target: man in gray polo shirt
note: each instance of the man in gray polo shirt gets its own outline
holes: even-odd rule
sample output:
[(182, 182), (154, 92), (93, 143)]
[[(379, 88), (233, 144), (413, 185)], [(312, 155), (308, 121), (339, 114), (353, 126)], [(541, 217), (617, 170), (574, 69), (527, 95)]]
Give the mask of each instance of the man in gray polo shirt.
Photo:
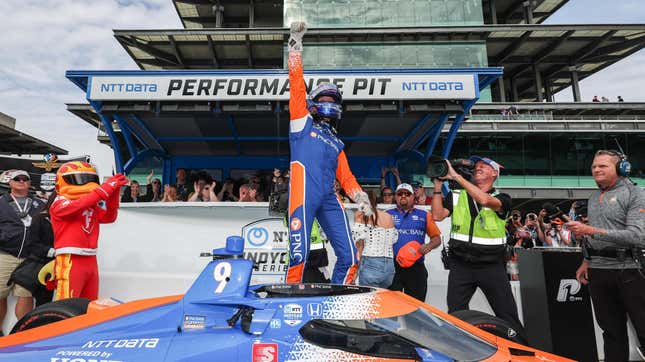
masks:
[(589, 198), (588, 207), (589, 225), (574, 221), (568, 222), (566, 227), (577, 235), (587, 236), (586, 254), (585, 259), (576, 272), (576, 279), (583, 284), (588, 284), (598, 325), (603, 329), (605, 361), (629, 361), (627, 325), (627, 315), (632, 320), (641, 346), (640, 352), (645, 343), (645, 261), (643, 256), (645, 248), (645, 191), (631, 182), (626, 176), (624, 165), (625, 156), (618, 152), (601, 150), (596, 153), (591, 167), (593, 176), (599, 188)]

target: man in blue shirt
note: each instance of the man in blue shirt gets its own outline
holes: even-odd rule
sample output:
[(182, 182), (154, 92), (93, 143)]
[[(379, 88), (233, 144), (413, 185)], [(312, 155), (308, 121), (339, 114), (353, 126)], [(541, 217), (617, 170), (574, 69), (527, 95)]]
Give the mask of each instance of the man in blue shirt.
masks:
[[(395, 258), (395, 274), (393, 282), (389, 289), (403, 292), (421, 301), (425, 302), (427, 290), (427, 278), (428, 274), (424, 262), (424, 255), (441, 244), (440, 232), (431, 215), (428, 211), (414, 208), (414, 189), (408, 183), (402, 183), (396, 188), (395, 199), (397, 207), (386, 211), (393, 217), (394, 224), (399, 234), (397, 242), (393, 246), (393, 251)], [(426, 233), (430, 238), (430, 242), (426, 244), (425, 239)]]

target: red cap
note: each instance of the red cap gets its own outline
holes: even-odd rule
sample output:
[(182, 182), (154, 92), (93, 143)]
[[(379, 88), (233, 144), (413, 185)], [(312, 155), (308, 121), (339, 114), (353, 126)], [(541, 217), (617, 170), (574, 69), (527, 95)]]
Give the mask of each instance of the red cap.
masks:
[(402, 247), (399, 250), (396, 256), (396, 260), (398, 264), (402, 267), (407, 268), (412, 266), (417, 260), (424, 255), (418, 250), (422, 245), (417, 241), (414, 240), (407, 243)]

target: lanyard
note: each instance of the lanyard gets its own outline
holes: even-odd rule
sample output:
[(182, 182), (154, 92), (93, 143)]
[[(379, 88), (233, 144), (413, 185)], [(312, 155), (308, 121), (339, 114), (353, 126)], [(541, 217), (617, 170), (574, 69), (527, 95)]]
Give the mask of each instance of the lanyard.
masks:
[(28, 198), (27, 197), (25, 203), (24, 207), (24, 211), (23, 209), (15, 197), (11, 194), (11, 196), (17, 207), (19, 212), (19, 216), (20, 218), (24, 218), (28, 213), (30, 209), (30, 201), (32, 201)]

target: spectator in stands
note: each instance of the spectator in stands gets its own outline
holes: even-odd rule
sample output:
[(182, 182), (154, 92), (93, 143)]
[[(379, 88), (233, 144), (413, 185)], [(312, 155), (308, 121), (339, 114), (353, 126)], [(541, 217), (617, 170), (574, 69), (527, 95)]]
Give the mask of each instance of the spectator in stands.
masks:
[(187, 174), (186, 169), (182, 168), (178, 168), (176, 172), (176, 181), (177, 197), (179, 201), (186, 201), (191, 191), (189, 189), (187, 178)]
[(508, 110), (508, 114), (511, 120), (512, 119), (516, 119), (519, 114), (519, 110), (515, 105), (511, 105)]
[(584, 201), (573, 201), (570, 208), (568, 215), (570, 221), (577, 221), (576, 216), (577, 218), (577, 209), (582, 207), (586, 207), (586, 202)]
[(15, 308), (15, 315), (19, 319), (33, 309), (33, 303), (32, 294), (22, 286), (9, 282), (10, 277), (15, 268), (24, 261), (27, 254), (31, 250), (25, 250), (25, 242), (28, 238), (28, 233), (34, 216), (39, 212), (43, 205), (41, 201), (35, 198), (29, 197), (30, 177), (25, 170), (16, 170), (11, 175), (9, 183), (10, 192), (0, 197), (0, 306), (0, 326), (4, 319), (7, 309), (7, 298), (11, 292), (18, 298)]
[(595, 95), (592, 100), (592, 102), (597, 103), (595, 102), (600, 102), (600, 100), (599, 100), (597, 95)]
[(194, 192), (189, 196), (188, 201), (194, 202), (199, 201), (205, 202), (214, 201), (219, 201), (215, 193), (216, 182), (212, 178), (208, 173), (201, 171), (198, 176), (198, 180), (194, 184)]
[(218, 195), (218, 199), (221, 201), (238, 201), (238, 199), (234, 194), (234, 188), (235, 184), (232, 178), (227, 178), (224, 183)]
[(129, 186), (125, 186), (121, 201), (123, 203), (140, 202), (144, 202), (145, 200), (139, 196), (139, 192), (140, 184), (135, 180), (131, 180)]
[(356, 212), (352, 231), (359, 257), (360, 262), (358, 271), (359, 281), (360, 285), (388, 288), (392, 283), (395, 272), (393, 253), (393, 245), (398, 241), (398, 232), (395, 228), (392, 216), (388, 213), (377, 209), (376, 196), (374, 191), (367, 192), (373, 210), (375, 210), (375, 214), (369, 217), (365, 216), (361, 211)]
[(151, 171), (146, 177), (147, 182), (146, 187), (146, 193), (142, 198), (141, 196), (141, 201), (150, 202), (156, 202), (161, 201), (163, 196), (161, 190), (161, 182), (158, 178), (152, 179), (154, 175), (154, 170)]
[(617, 99), (618, 102), (624, 102), (624, 99), (620, 96), (618, 96)]
[(418, 181), (414, 181), (409, 184), (413, 187), (414, 191), (414, 197), (415, 205), (431, 205), (432, 198), (428, 197), (427, 197), (423, 183)]
[(164, 186), (164, 194), (162, 199), (161, 202), (174, 202), (179, 201), (177, 197), (177, 189), (175, 185), (172, 185), (168, 184)]
[(603, 102), (609, 102), (609, 99), (607, 97), (603, 96), (601, 98), (602, 103)]
[(240, 186), (239, 193), (239, 197), (238, 201), (241, 202), (253, 202), (254, 200), (251, 196), (251, 188), (248, 184), (244, 184)]
[(544, 233), (541, 228), (536, 214), (532, 213), (527, 213), (525, 222), (523, 226), (516, 229), (514, 235), (515, 247), (530, 248), (537, 246), (543, 246), (545, 239)]
[(502, 108), (500, 112), (502, 119), (508, 119), (508, 110), (505, 106), (504, 108)]
[(545, 238), (547, 246), (554, 247), (565, 247), (569, 246), (570, 242), (570, 231), (562, 229), (563, 222), (559, 218), (551, 219), (551, 226), (547, 233)]
[(510, 217), (506, 220), (506, 234), (509, 236), (513, 236), (517, 230), (523, 226), (522, 223), (522, 216), (520, 211), (518, 210), (512, 210)]
[(334, 190), (336, 194), (338, 199), (343, 203), (347, 203), (351, 202), (351, 201), (346, 194), (344, 190), (340, 187), (340, 183), (338, 179), (335, 179), (334, 184)]
[(381, 176), (381, 189), (385, 188), (387, 186), (385, 180), (387, 174), (391, 172), (393, 176), (394, 176), (396, 180), (396, 184), (395, 187), (402, 183), (401, 182), (401, 181), (398, 169), (397, 167), (388, 168), (386, 167), (382, 167)]
[(257, 202), (265, 201), (264, 193), (261, 182), (260, 178), (256, 176), (252, 176), (249, 181), (249, 185), (251, 189), (254, 193), (255, 194), (254, 199), (254, 201), (259, 201)]
[(393, 204), (395, 203), (394, 196), (394, 191), (389, 187), (384, 187), (381, 191), (381, 196), (380, 203), (387, 204)]

